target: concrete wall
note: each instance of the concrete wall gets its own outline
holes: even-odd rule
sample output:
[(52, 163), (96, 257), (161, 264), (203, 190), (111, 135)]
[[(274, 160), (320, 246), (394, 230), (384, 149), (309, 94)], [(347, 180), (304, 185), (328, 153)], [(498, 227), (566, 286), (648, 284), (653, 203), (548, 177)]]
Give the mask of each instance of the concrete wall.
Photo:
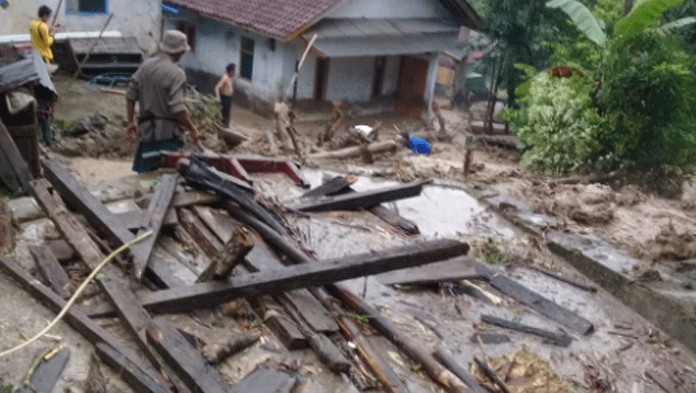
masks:
[[(118, 30), (125, 36), (135, 36), (142, 48), (148, 52), (154, 50), (160, 37), (160, 28), (162, 12), (162, 5), (161, 0), (108, 0), (108, 12), (115, 14), (106, 30)], [(9, 0), (9, 5), (6, 9), (0, 8), (0, 34), (28, 34), (31, 20), (36, 19), (38, 8), (42, 5), (47, 4), (55, 10), (58, 2), (42, 0)], [(70, 9), (72, 0), (67, 0), (58, 12), (57, 23), (62, 25), (62, 31), (100, 31), (108, 17), (108, 13), (98, 15), (66, 13), (66, 6)]]
[(432, 108), (432, 104), (434, 99), (436, 82), (437, 78), (437, 71), (439, 66), (439, 62), (438, 60), (439, 56), (436, 52), (428, 57), (422, 57), (429, 60), (429, 65), (427, 74), (425, 94), (424, 99), (426, 106), (424, 111), (423, 118), (425, 121), (430, 122), (433, 118)]
[(400, 56), (388, 56), (386, 62), (384, 80), (383, 84), (382, 93), (383, 96), (390, 96), (396, 94), (398, 87), (399, 76), (400, 68)]
[(331, 58), (326, 99), (332, 101), (363, 102), (371, 100), (371, 94), (374, 69), (374, 57), (348, 57), (344, 58)]
[(347, 0), (341, 4), (327, 14), (326, 17), (331, 18), (419, 18), (443, 17), (450, 14), (437, 0)]

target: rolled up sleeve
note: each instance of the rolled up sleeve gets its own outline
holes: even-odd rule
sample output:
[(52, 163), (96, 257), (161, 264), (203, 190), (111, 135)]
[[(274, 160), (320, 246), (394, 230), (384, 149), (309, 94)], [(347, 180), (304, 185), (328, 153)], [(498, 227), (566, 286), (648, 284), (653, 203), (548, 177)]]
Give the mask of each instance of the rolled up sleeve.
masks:
[(133, 79), (129, 84), (126, 93), (126, 97), (131, 100), (136, 101), (140, 100), (139, 99), (139, 84), (137, 80)]
[(186, 77), (182, 69), (181, 73), (176, 75), (172, 82), (168, 104), (170, 112), (173, 114), (179, 113), (187, 110), (185, 102), (185, 91)]

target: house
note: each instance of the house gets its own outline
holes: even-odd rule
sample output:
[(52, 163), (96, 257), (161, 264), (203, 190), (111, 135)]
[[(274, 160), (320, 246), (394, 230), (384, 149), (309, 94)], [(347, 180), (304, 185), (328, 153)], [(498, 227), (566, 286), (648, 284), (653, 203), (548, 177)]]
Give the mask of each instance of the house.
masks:
[(115, 14), (107, 27), (110, 31), (120, 31), (123, 36), (136, 38), (141, 48), (148, 52), (154, 51), (161, 32), (162, 4), (161, 0), (66, 0), (62, 1), (50, 0), (0, 0), (0, 35), (28, 34), (30, 21), (37, 18), (38, 8), (43, 5), (48, 5), (55, 13), (59, 3), (63, 4), (57, 12), (58, 17), (56, 23), (61, 25), (61, 31), (67, 32), (100, 31), (111, 13)]
[[(474, 10), (463, 0), (164, 0), (163, 28), (178, 29), (188, 34), (192, 50), (180, 62), (202, 91), (211, 88), (229, 63), (236, 63), (238, 69), (235, 81), (235, 102), (244, 102), (257, 112), (268, 113), (274, 101), (294, 95), (298, 101), (328, 102), (339, 101), (361, 104), (380, 102), (391, 103), (388, 107), (404, 113), (429, 114), (436, 81), (438, 54), (457, 45), (461, 26), (479, 30), (481, 22)], [(299, 73), (296, 87), (289, 86), (302, 53), (316, 34), (314, 45)]]

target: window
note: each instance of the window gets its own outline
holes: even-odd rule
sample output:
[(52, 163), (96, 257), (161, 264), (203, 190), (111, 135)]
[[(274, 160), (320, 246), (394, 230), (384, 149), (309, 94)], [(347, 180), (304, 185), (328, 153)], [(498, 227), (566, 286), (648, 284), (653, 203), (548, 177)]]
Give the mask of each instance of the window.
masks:
[(254, 48), (254, 42), (252, 39), (245, 37), (241, 37), (241, 53), (240, 62), (241, 68), (240, 73), (240, 77), (248, 80), (252, 79), (253, 68)]
[(108, 0), (69, 0), (66, 4), (66, 11), (69, 13), (100, 14), (106, 14), (108, 11)]
[(195, 52), (196, 40), (196, 26), (189, 22), (181, 20), (177, 21), (177, 25), (176, 29), (184, 33), (187, 37), (188, 44), (191, 48), (191, 52)]

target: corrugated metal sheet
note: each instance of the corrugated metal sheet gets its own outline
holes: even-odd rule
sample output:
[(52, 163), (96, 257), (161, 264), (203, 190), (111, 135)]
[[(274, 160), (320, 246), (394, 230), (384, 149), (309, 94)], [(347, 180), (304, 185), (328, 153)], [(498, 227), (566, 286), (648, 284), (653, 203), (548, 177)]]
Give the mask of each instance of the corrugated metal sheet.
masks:
[(328, 57), (382, 56), (389, 55), (394, 55), (417, 54), (429, 52), (440, 52), (452, 49), (456, 43), (457, 33), (440, 34), (433, 34), (413, 35), (394, 37), (387, 37), (383, 36), (375, 37), (354, 37), (322, 38), (315, 41), (314, 47)]
[(122, 37), (118, 38), (90, 38), (70, 39), (69, 41), (73, 51), (76, 54), (85, 54), (89, 52), (92, 54), (142, 54), (142, 51), (135, 37)]
[[(100, 32), (60, 32), (55, 34), (55, 41), (62, 41), (73, 38), (95, 38), (99, 36)], [(30, 34), (18, 34), (16, 35), (4, 35), (0, 36), (0, 44), (23, 43), (31, 42)], [(102, 37), (122, 37), (122, 33), (119, 31), (106, 31), (102, 33)]]
[(459, 33), (459, 27), (454, 22), (443, 19), (427, 19), (326, 19), (322, 20), (309, 30), (302, 35), (306, 39), (310, 39), (314, 34), (318, 34), (318, 38), (340, 38), (363, 37), (403, 37), (411, 35), (424, 34), (451, 33)]
[(0, 68), (0, 93), (12, 90), (30, 83), (38, 83), (56, 94), (57, 94), (55, 87), (51, 79), (45, 64), (38, 52), (33, 49), (27, 57), (4, 66)]

